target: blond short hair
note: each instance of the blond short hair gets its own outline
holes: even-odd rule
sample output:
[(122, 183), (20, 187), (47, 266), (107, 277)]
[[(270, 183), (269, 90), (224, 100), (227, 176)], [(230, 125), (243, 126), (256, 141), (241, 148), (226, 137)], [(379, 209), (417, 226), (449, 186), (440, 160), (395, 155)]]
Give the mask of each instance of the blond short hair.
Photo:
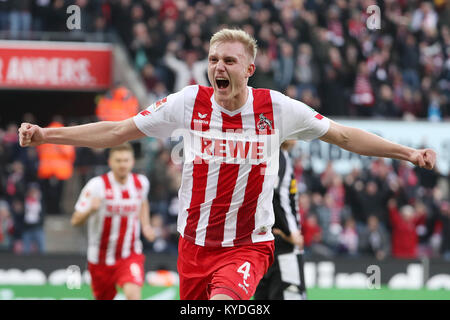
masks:
[(132, 153), (134, 157), (134, 150), (132, 146), (129, 142), (125, 142), (125, 143), (115, 146), (111, 148), (110, 148), (109, 152), (109, 156), (111, 156), (114, 152), (123, 151), (127, 151)]
[(257, 41), (251, 35), (244, 31), (240, 29), (222, 29), (214, 34), (211, 38), (210, 42), (210, 46), (212, 46), (216, 43), (225, 42), (240, 42), (244, 47), (247, 52), (254, 62), (257, 52)]

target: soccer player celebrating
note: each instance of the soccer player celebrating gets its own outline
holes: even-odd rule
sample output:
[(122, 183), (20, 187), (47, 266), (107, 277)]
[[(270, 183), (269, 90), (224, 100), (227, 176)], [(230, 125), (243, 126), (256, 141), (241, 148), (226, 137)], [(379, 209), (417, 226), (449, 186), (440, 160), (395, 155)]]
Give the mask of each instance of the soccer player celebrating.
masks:
[(116, 285), (122, 288), (127, 300), (137, 300), (141, 298), (141, 290), (144, 280), (144, 262), (145, 258), (142, 252), (142, 244), (140, 240), (141, 225), (143, 234), (149, 241), (154, 241), (154, 235), (149, 218), (149, 204), (147, 198), (149, 187), (149, 181), (145, 176), (137, 174), (131, 172), (134, 165), (134, 156), (132, 147), (128, 142), (112, 148), (109, 153), (108, 164), (111, 170), (103, 175), (92, 178), (83, 189), (77, 202), (71, 221), (72, 225), (77, 226), (88, 220), (88, 267), (91, 277), (91, 285), (94, 297), (99, 300), (112, 300), (117, 294)]
[(280, 144), (287, 139), (311, 140), (317, 138), (362, 155), (394, 158), (409, 161), (418, 166), (429, 169), (434, 167), (436, 155), (432, 149), (415, 149), (390, 142), (378, 136), (359, 129), (341, 125), (319, 114), (304, 104), (275, 91), (248, 87), (248, 80), (255, 72), (256, 41), (248, 34), (241, 30), (222, 29), (211, 37), (208, 61), (208, 77), (212, 87), (206, 87), (197, 85), (189, 86), (153, 104), (136, 116), (123, 121), (111, 122), (104, 121), (72, 127), (54, 128), (44, 128), (24, 122), (19, 129), (20, 146), (34, 146), (44, 143), (67, 144), (97, 148), (114, 146), (129, 140), (150, 136), (166, 138), (174, 134), (183, 135), (184, 153), (185, 158), (179, 195), (178, 230), (181, 236), (179, 242), (178, 270), (180, 278), (180, 299), (249, 299), (254, 293), (258, 283), (272, 263), (274, 247), (271, 229), (274, 222), (272, 199), (277, 172), (269, 163), (274, 154), (278, 156)]

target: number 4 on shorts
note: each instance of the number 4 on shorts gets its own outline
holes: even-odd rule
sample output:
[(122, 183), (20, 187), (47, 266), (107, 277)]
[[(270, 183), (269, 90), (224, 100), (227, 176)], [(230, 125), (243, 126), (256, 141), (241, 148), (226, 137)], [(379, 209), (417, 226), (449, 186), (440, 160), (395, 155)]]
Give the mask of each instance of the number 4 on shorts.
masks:
[(247, 261), (248, 262), (244, 262), (237, 270), (238, 273), (242, 273), (243, 275), (243, 282), (246, 287), (247, 287), (250, 285), (246, 283), (246, 279), (250, 276), (250, 268), (251, 266), (249, 262)]

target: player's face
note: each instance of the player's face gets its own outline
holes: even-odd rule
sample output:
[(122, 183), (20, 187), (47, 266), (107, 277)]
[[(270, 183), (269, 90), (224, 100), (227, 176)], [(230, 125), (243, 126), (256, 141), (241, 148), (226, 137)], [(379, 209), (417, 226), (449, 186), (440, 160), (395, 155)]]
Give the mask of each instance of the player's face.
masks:
[(254, 73), (255, 66), (252, 62), (248, 54), (245, 50), (243, 45), (239, 42), (219, 42), (210, 47), (209, 55), (208, 76), (210, 82), (214, 89), (215, 96), (221, 100), (231, 99), (245, 91), (249, 77)]
[(111, 154), (108, 160), (108, 164), (115, 176), (119, 178), (123, 178), (127, 176), (131, 171), (134, 165), (134, 157), (131, 151), (122, 150), (124, 151), (116, 151)]

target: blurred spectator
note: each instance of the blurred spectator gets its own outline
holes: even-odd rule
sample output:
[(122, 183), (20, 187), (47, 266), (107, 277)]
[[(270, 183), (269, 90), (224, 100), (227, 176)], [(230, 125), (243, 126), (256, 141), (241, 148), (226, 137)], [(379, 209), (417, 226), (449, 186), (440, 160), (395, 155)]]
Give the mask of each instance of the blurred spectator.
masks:
[(142, 77), (145, 85), (147, 89), (147, 91), (153, 91), (155, 87), (160, 80), (156, 73), (154, 66), (150, 63), (148, 63), (143, 67), (142, 72)]
[(155, 212), (151, 216), (151, 224), (155, 234), (155, 239), (151, 245), (151, 251), (159, 253), (168, 253), (177, 254), (177, 248), (174, 243), (170, 241), (170, 233), (165, 225), (163, 217), (159, 214)]
[(100, 175), (107, 171), (107, 158), (106, 153), (104, 149), (80, 148), (76, 148), (76, 155), (74, 165), (75, 170), (77, 174), (80, 178), (80, 183), (83, 187), (89, 180), (95, 176)]
[(25, 173), (23, 164), (18, 161), (14, 161), (11, 166), (11, 171), (7, 178), (6, 185), (6, 192), (7, 198), (10, 202), (14, 198), (18, 198), (22, 199), (25, 197), (26, 187), (27, 182), (25, 179)]
[(315, 87), (319, 81), (319, 69), (314, 60), (313, 55), (313, 51), (311, 45), (304, 43), (298, 46), (298, 54), (296, 62), (295, 73), (295, 79), (299, 85), (310, 85)]
[(9, 16), (10, 4), (11, 0), (0, 0), (0, 31), (4, 31), (9, 29)]
[(421, 95), (420, 91), (412, 89), (406, 85), (403, 89), (403, 94), (400, 103), (400, 107), (404, 116), (408, 116), (414, 119), (421, 116), (423, 111), (423, 107)]
[(19, 37), (21, 35), (26, 35), (26, 32), (31, 32), (31, 25), (32, 21), (31, 10), (32, 0), (16, 0), (10, 2), (10, 32), (12, 37), (15, 38)]
[(397, 170), (399, 179), (402, 186), (406, 194), (408, 199), (416, 197), (415, 196), (416, 192), (418, 188), (418, 178), (413, 166), (410, 166), (409, 162), (403, 161), (398, 162), (398, 166)]
[(436, 90), (432, 90), (430, 97), (430, 101), (428, 105), (427, 112), (427, 117), (430, 122), (438, 122), (442, 121), (441, 100), (441, 98), (439, 94)]
[(373, 215), (369, 216), (367, 221), (367, 225), (360, 237), (360, 249), (362, 253), (369, 254), (373, 256), (378, 260), (382, 260), (389, 254), (390, 248), (390, 240), (388, 235), (385, 229), (380, 225), (377, 217)]
[(161, 214), (164, 218), (167, 217), (170, 198), (173, 193), (177, 193), (178, 188), (181, 182), (180, 179), (180, 171), (174, 171), (175, 168), (171, 162), (170, 153), (167, 149), (163, 149), (157, 154), (152, 170), (149, 175), (152, 188), (150, 190), (150, 199), (152, 210)]
[(164, 83), (162, 82), (157, 82), (152, 92), (151, 90), (148, 95), (148, 99), (150, 103), (153, 103), (164, 98), (165, 97), (169, 94), (167, 89)]
[(383, 84), (380, 88), (379, 94), (381, 94), (377, 100), (374, 112), (374, 116), (378, 117), (387, 118), (395, 118), (401, 116), (401, 111), (394, 103), (393, 98), (393, 94), (392, 90), (389, 85)]
[(11, 244), (12, 242), (13, 222), (8, 203), (4, 200), (0, 200), (0, 252), (10, 250)]
[(166, 54), (164, 60), (166, 64), (175, 74), (175, 80), (174, 91), (178, 91), (189, 85), (199, 84), (205, 86), (209, 83), (206, 77), (208, 63), (208, 59), (199, 60), (196, 51), (185, 51), (183, 59), (178, 59), (175, 54), (178, 49), (176, 41), (168, 44), (168, 45)]
[(33, 1), (32, 8), (32, 27), (33, 31), (41, 31), (45, 30), (46, 21), (48, 20), (48, 16), (52, 0), (35, 0), (37, 1)]
[(399, 211), (395, 200), (391, 199), (389, 202), (389, 211), (392, 228), (392, 255), (396, 258), (405, 258), (413, 259), (418, 257), (418, 236), (416, 230), (417, 225), (419, 221), (419, 217), (417, 216), (414, 208), (410, 205), (403, 205)]
[(24, 199), (16, 197), (11, 200), (11, 205), (10, 207), (13, 219), (12, 246), (13, 253), (20, 254), (23, 252), (23, 236), (24, 214)]
[(280, 47), (280, 51), (278, 59), (274, 61), (273, 69), (275, 70), (274, 79), (276, 84), (279, 91), (284, 92), (288, 86), (292, 81), (294, 77), (295, 63), (293, 47), (290, 43), (286, 41), (282, 41)]
[(130, 47), (131, 41), (133, 40), (132, 33), (131, 12), (131, 8), (132, 0), (120, 0), (111, 2), (111, 15), (112, 23), (115, 27), (120, 37), (127, 47)]
[(414, 31), (422, 31), (426, 33), (435, 33), (438, 21), (438, 16), (436, 12), (433, 8), (432, 3), (425, 1), (420, 3), (420, 7), (416, 9), (413, 13), (411, 21), (411, 29)]
[(123, 86), (117, 86), (111, 90), (99, 99), (97, 106), (95, 111), (96, 115), (100, 121), (118, 121), (127, 119), (137, 114), (139, 110), (139, 104), (137, 99), (130, 90)]
[(349, 217), (345, 222), (345, 225), (342, 232), (339, 236), (339, 251), (350, 256), (356, 256), (358, 252), (359, 239), (357, 231), (355, 222), (353, 218)]
[(442, 255), (444, 259), (450, 262), (450, 203), (447, 201), (443, 202), (440, 208), (440, 219), (442, 223), (442, 230), (441, 251)]
[[(39, 160), (38, 177), (40, 180), (44, 200), (44, 204), (48, 211), (48, 214), (62, 214), (61, 200), (64, 187), (64, 182), (72, 177), (75, 158), (75, 147), (67, 145), (62, 145), (44, 144), (36, 147), (38, 152)], [(52, 121), (48, 126), (48, 128), (63, 126), (62, 120), (59, 116), (55, 116)]]
[(354, 87), (354, 91), (352, 97), (352, 101), (356, 108), (356, 116), (368, 117), (372, 116), (374, 112), (373, 110), (373, 106), (375, 102), (375, 98), (373, 88), (369, 78), (369, 72), (366, 62), (361, 62), (358, 66), (358, 71)]
[(321, 242), (326, 246), (333, 252), (337, 250), (340, 232), (343, 230), (338, 221), (339, 218), (334, 205), (335, 203), (332, 197), (328, 194), (323, 197), (318, 193), (314, 193), (312, 196), (312, 202), (311, 211), (317, 215), (317, 219), (321, 230)]
[(321, 229), (319, 225), (317, 220), (317, 216), (313, 214), (311, 214), (307, 216), (302, 225), (302, 233), (304, 237), (304, 243), (305, 249), (308, 248), (321, 241)]
[(23, 229), (22, 237), (23, 239), (23, 251), (25, 254), (34, 253), (41, 253), (45, 252), (45, 240), (43, 227), (44, 213), (42, 202), (42, 195), (38, 184), (33, 183), (29, 187), (25, 199)]
[(274, 72), (272, 66), (271, 59), (267, 50), (263, 49), (259, 49), (257, 53), (255, 64), (257, 67), (253, 76), (249, 78), (249, 86), (257, 88), (261, 88), (276, 89), (276, 86), (274, 78)]
[(66, 7), (64, 1), (65, 0), (54, 0), (49, 10), (48, 11), (47, 18), (45, 22), (44, 30), (47, 31), (60, 32), (67, 31), (66, 19), (67, 19)]
[(416, 222), (416, 232), (418, 236), (418, 256), (423, 257), (425, 256), (430, 257), (432, 256), (432, 249), (429, 243), (429, 236), (430, 232), (426, 229), (428, 228), (427, 221), (429, 214), (428, 209), (422, 201), (416, 200), (413, 207), (414, 207)]
[(4, 147), (5, 155), (8, 162), (12, 162), (18, 158), (20, 152), (22, 152), (20, 149), (18, 138), (18, 128), (17, 124), (13, 123), (9, 123), (6, 130), (2, 135), (2, 143)]

